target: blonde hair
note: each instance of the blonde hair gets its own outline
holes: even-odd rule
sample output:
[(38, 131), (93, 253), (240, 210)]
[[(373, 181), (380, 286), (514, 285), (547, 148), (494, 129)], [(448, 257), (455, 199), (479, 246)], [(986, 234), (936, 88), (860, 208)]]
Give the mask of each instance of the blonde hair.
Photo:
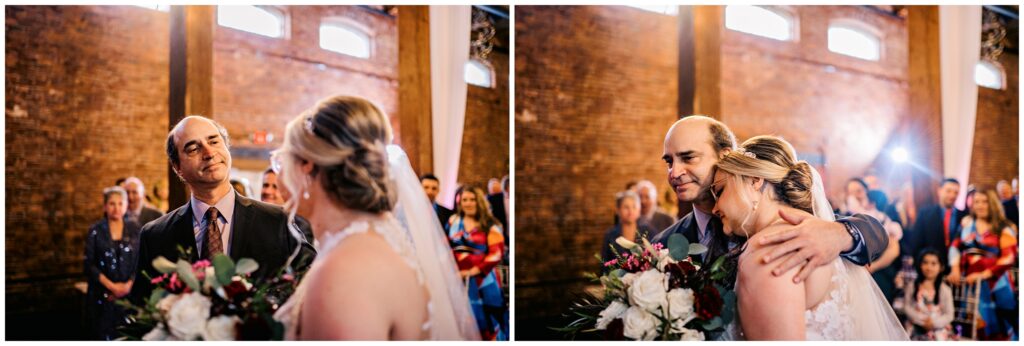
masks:
[(797, 161), (795, 151), (790, 143), (778, 137), (761, 135), (753, 137), (744, 142), (739, 149), (729, 152), (716, 164), (716, 168), (731, 174), (739, 178), (761, 178), (772, 187), (769, 194), (773, 199), (795, 208), (808, 212), (813, 214), (813, 205), (811, 189), (813, 183), (810, 165), (805, 161)]
[[(389, 120), (377, 106), (363, 98), (351, 96), (336, 96), (323, 100), (287, 124), (284, 143), (279, 152), (289, 154), (280, 156), (283, 167), (295, 167), (295, 160), (309, 160), (315, 165), (310, 175), (318, 181), (331, 200), (349, 209), (378, 213), (391, 210), (395, 202), (395, 192), (389, 180), (386, 147), (392, 140), (392, 131)], [(282, 174), (282, 183), (291, 193), (293, 199), (302, 193), (303, 183), (299, 174)]]

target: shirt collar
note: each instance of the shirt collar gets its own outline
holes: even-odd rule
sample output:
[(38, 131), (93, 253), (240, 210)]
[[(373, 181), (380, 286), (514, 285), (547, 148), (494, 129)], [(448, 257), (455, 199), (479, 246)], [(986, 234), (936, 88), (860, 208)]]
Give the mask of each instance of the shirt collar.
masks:
[[(235, 191), (232, 189), (214, 205), (217, 209), (221, 218), (223, 218), (225, 224), (231, 224), (235, 202)], [(190, 199), (191, 207), (193, 211), (193, 217), (196, 225), (202, 224), (207, 211), (211, 206), (197, 199), (192, 195)]]
[(712, 216), (701, 211), (697, 208), (693, 208), (693, 212), (695, 217), (698, 224), (699, 231), (702, 236), (706, 233), (706, 229), (709, 222)]

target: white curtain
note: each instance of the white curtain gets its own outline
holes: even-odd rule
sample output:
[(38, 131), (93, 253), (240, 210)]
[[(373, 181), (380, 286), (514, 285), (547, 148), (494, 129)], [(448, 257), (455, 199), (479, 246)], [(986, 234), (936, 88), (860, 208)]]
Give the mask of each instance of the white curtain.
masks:
[(980, 55), (982, 12), (981, 6), (940, 6), (940, 65), (941, 73), (943, 168), (945, 177), (954, 177), (962, 183), (956, 205), (962, 209), (965, 203), (966, 187), (969, 182), (971, 156), (975, 126), (977, 103), (977, 86), (974, 80), (974, 70)]
[(458, 172), (467, 97), (467, 86), (464, 79), (464, 67), (469, 58), (471, 19), (471, 6), (430, 6), (430, 42), (433, 154), (434, 173), (440, 181), (439, 203), (451, 209), (458, 179)]

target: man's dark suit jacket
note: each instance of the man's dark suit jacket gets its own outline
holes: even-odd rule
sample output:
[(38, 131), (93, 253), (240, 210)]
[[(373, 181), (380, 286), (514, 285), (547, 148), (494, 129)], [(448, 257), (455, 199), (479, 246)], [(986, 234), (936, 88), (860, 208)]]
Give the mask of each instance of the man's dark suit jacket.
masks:
[[(259, 269), (252, 274), (254, 280), (268, 279), (279, 273), (299, 243), (287, 229), (288, 220), (287, 215), (280, 207), (247, 198), (236, 193), (229, 256), (236, 261), (242, 258), (251, 258), (259, 264)], [(191, 262), (199, 259), (193, 227), (193, 215), (190, 202), (146, 225), (141, 230), (138, 269), (131, 293), (132, 301), (140, 305), (151, 293), (153, 286), (143, 273), (148, 273), (151, 278), (160, 275), (152, 266), (153, 259), (162, 256), (175, 263), (179, 257), (178, 245), (191, 251)], [(297, 274), (306, 271), (316, 254), (310, 242), (303, 242), (299, 254), (291, 265)], [(312, 232), (302, 231), (308, 235)]]
[[(878, 221), (867, 215), (858, 214), (840, 220), (850, 223), (861, 232), (864, 246), (860, 252), (840, 254), (842, 257), (858, 265), (865, 265), (878, 258), (888, 245), (888, 238), (884, 229)], [(668, 237), (674, 234), (683, 234), (691, 244), (699, 242), (698, 234), (699, 228), (692, 211), (671, 226), (655, 236), (654, 241), (667, 246)], [(703, 262), (707, 258), (714, 259), (728, 252), (730, 241), (721, 228), (721, 223), (716, 217), (712, 216), (712, 220), (708, 221), (708, 227), (713, 227), (708, 231), (713, 231), (713, 237), (708, 252), (700, 258)]]
[(159, 218), (165, 214), (159, 210), (151, 208), (147, 206), (143, 205), (142, 209), (141, 209), (136, 221), (138, 222), (140, 226), (143, 226), (150, 222)]
[(508, 242), (508, 235), (507, 218), (506, 207), (504, 201), (504, 196), (501, 192), (496, 194), (488, 195), (487, 198), (490, 205), (492, 214), (502, 225), (503, 233), (506, 238), (506, 242)]
[[(920, 252), (926, 248), (931, 248), (938, 251), (941, 263), (946, 263), (945, 267), (948, 267), (948, 249), (943, 229), (944, 221), (944, 212), (942, 208), (936, 204), (920, 210), (911, 233), (908, 251), (900, 251), (905, 254), (916, 257)], [(966, 213), (959, 209), (953, 208), (953, 214), (950, 221), (952, 232), (949, 236), (949, 241), (951, 242), (960, 236), (960, 224)]]
[[(448, 228), (448, 223), (450, 218), (454, 213), (454, 211), (434, 202), (433, 205), (439, 221), (441, 225), (442, 229), (447, 230)], [(449, 235), (445, 232), (444, 236), (446, 237)]]
[(1007, 219), (1012, 222), (1019, 227), (1019, 212), (1017, 204), (1017, 199), (1012, 198), (1002, 202), (1002, 205)]

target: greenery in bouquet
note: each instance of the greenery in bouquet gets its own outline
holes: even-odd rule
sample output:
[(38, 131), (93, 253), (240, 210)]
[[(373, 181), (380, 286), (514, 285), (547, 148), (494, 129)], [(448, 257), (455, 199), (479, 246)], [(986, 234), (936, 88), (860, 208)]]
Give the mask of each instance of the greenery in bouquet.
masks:
[(607, 340), (702, 340), (721, 333), (735, 316), (736, 296), (726, 281), (732, 280), (735, 263), (730, 255), (724, 255), (710, 261), (710, 265), (702, 266), (689, 256), (704, 254), (708, 249), (700, 244), (690, 244), (684, 236), (675, 233), (667, 241), (667, 248), (658, 243), (653, 245), (645, 238), (638, 244), (620, 237), (615, 241), (627, 251), (604, 263), (605, 275), (587, 274), (590, 278), (603, 285), (603, 296), (585, 295), (572, 305), (567, 316), (572, 320), (567, 326), (554, 329), (573, 339), (582, 334), (595, 334)]
[[(144, 305), (136, 306), (126, 300), (118, 301), (130, 311), (129, 323), (120, 330), (128, 340), (283, 340), (284, 326), (273, 318), (274, 313), (294, 291), (296, 280), (291, 274), (278, 275), (255, 285), (250, 281), (250, 274), (259, 268), (258, 262), (248, 258), (241, 259), (236, 263), (226, 255), (218, 254), (211, 260), (202, 260), (192, 263), (182, 259), (172, 262), (162, 256), (153, 260), (153, 267), (162, 274), (149, 280), (156, 286), (149, 298), (144, 298)], [(185, 251), (181, 250), (184, 255), (179, 258), (191, 258)]]

